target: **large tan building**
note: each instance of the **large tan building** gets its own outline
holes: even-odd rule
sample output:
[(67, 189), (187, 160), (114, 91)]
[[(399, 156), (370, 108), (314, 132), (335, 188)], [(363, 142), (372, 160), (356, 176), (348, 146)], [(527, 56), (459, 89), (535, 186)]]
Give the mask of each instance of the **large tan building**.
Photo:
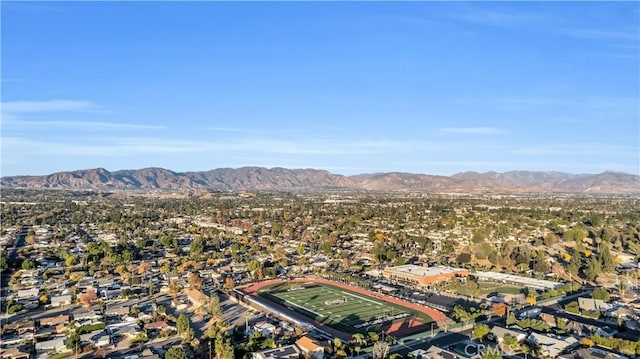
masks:
[(468, 270), (461, 268), (456, 268), (445, 266), (422, 267), (415, 265), (401, 265), (403, 266), (389, 267), (383, 270), (383, 277), (400, 283), (407, 284), (426, 286), (433, 284), (450, 280), (457, 277), (465, 277), (469, 275)]

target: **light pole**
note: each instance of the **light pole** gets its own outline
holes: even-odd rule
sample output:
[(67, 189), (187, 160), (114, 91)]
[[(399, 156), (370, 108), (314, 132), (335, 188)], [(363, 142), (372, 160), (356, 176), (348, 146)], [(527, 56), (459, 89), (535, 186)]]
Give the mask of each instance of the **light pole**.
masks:
[(434, 334), (434, 324), (436, 323), (432, 322), (431, 325), (431, 335), (433, 338)]

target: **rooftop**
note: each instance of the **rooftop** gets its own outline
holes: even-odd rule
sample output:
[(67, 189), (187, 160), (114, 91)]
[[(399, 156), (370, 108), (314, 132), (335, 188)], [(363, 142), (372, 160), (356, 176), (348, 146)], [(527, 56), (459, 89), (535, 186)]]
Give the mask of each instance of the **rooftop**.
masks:
[(428, 277), (446, 274), (454, 274), (460, 272), (466, 271), (466, 269), (443, 266), (423, 267), (415, 265), (400, 265), (402, 266), (389, 267), (384, 270), (392, 271), (398, 273), (404, 273), (422, 277)]

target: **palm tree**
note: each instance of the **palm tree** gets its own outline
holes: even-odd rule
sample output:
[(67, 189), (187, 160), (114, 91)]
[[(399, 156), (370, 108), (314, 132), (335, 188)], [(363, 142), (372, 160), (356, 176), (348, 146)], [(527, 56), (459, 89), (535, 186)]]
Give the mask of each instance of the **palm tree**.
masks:
[(381, 341), (378, 341), (374, 344), (372, 354), (373, 355), (373, 359), (382, 359), (386, 358), (389, 353), (389, 349), (390, 349), (389, 345), (385, 342)]
[(364, 335), (361, 333), (356, 333), (352, 335), (351, 342), (357, 345), (362, 345), (366, 344), (366, 340)]

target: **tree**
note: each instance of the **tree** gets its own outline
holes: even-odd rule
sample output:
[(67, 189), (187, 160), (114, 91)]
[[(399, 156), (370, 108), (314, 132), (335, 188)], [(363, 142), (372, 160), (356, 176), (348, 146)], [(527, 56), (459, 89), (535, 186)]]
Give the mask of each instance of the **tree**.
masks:
[(207, 306), (208, 311), (211, 316), (215, 318), (221, 319), (222, 317), (222, 310), (219, 297), (218, 296), (214, 291), (210, 296), (210, 300)]
[(487, 336), (489, 334), (490, 330), (489, 326), (485, 324), (479, 324), (474, 327), (472, 331), (472, 337), (476, 339), (481, 339), (481, 340)]
[(592, 298), (595, 299), (599, 299), (605, 301), (603, 302), (608, 302), (610, 298), (610, 295), (607, 289), (602, 287), (598, 287), (593, 290), (592, 294)]
[(66, 340), (65, 344), (68, 349), (73, 349), (75, 350), (79, 345), (81, 340), (80, 336), (77, 331), (78, 330), (71, 330), (67, 336), (67, 340)]
[(191, 272), (189, 276), (189, 285), (191, 289), (195, 289), (197, 290), (201, 289), (204, 283), (204, 281), (201, 277), (198, 272)]
[(0, 272), (3, 272), (8, 269), (8, 263), (5, 251), (1, 251), (3, 252), (0, 255)]
[(506, 304), (502, 303), (494, 303), (492, 306), (492, 312), (497, 316), (501, 317), (505, 315), (507, 311), (507, 307)]
[(28, 258), (23, 261), (21, 266), (23, 270), (30, 270), (34, 269), (36, 265), (34, 260), (30, 258)]
[(609, 247), (607, 243), (603, 243), (600, 248), (600, 252), (598, 258), (601, 265), (602, 271), (605, 273), (610, 273), (615, 270), (616, 264), (614, 259), (610, 252)]
[(576, 249), (575, 248), (573, 252), (571, 255), (570, 261), (568, 265), (567, 266), (567, 272), (573, 276), (577, 275), (581, 265), (582, 259), (580, 252)]
[(583, 271), (587, 279), (591, 281), (595, 279), (602, 273), (600, 261), (596, 258), (592, 257), (587, 260), (587, 261), (584, 268), (583, 267)]
[(517, 321), (514, 313), (510, 311), (507, 314), (506, 321), (506, 325), (512, 325), (516, 323)]
[(351, 339), (351, 343), (358, 345), (362, 345), (366, 344), (366, 340), (364, 335), (361, 333), (357, 333), (353, 334)]
[(97, 291), (96, 289), (91, 287), (86, 290), (85, 293), (78, 295), (78, 299), (83, 305), (88, 306), (92, 305), (97, 299)]
[(625, 295), (625, 291), (629, 289), (629, 283), (623, 278), (618, 278), (618, 280), (617, 287), (621, 298), (624, 298)]
[(145, 274), (148, 270), (150, 266), (151, 265), (147, 262), (144, 262), (144, 261), (139, 265), (138, 269), (138, 273), (141, 275)]
[(180, 289), (179, 287), (178, 280), (174, 278), (169, 281), (169, 292), (173, 297), (175, 299)]
[(75, 265), (77, 262), (77, 256), (73, 255), (68, 255), (65, 260), (65, 265), (68, 267)]
[(379, 336), (378, 333), (371, 331), (367, 333), (368, 336), (370, 341), (373, 342), (377, 342), (379, 340)]
[(204, 245), (205, 243), (203, 238), (199, 236), (196, 236), (193, 240), (190, 246), (190, 256), (193, 258), (198, 258), (202, 253), (204, 249)]
[(390, 348), (388, 343), (382, 341), (378, 341), (374, 344), (372, 352), (373, 358), (374, 359), (382, 359), (386, 358), (389, 353)]
[(186, 335), (189, 329), (191, 328), (189, 318), (184, 314), (180, 314), (177, 320), (176, 324), (176, 328), (179, 335)]
[(186, 351), (181, 347), (175, 347), (175, 346), (168, 349), (164, 356), (164, 359), (188, 359), (188, 355)]
[(456, 262), (460, 264), (465, 264), (470, 262), (471, 260), (471, 256), (469, 253), (465, 252), (461, 252), (456, 258)]

